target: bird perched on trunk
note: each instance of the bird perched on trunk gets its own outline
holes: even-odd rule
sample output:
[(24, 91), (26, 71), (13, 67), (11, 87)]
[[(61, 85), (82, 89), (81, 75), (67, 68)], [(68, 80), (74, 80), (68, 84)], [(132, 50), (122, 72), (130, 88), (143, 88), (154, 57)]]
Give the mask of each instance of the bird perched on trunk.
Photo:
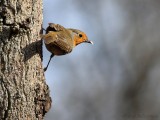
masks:
[(93, 44), (93, 42), (88, 40), (87, 35), (83, 32), (79, 30), (75, 29), (65, 28), (62, 26), (58, 24), (50, 23), (49, 24), (49, 25), (45, 31), (46, 31), (46, 33), (45, 35), (41, 35), (41, 38), (44, 39), (44, 42), (47, 49), (49, 51), (52, 53), (50, 57), (49, 61), (47, 65), (44, 69), (44, 71), (46, 71), (50, 62), (54, 55), (60, 56), (58, 55), (64, 55), (70, 53), (74, 47), (81, 43), (89, 43)]

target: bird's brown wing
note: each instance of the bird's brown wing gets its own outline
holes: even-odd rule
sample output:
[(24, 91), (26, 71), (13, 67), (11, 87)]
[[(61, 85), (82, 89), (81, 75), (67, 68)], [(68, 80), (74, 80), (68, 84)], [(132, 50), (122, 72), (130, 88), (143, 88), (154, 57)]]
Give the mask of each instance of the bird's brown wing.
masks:
[(41, 36), (42, 39), (44, 39), (45, 44), (49, 44), (53, 42), (57, 39), (56, 37), (56, 33), (55, 32), (51, 32), (51, 30), (48, 34), (42, 35)]
[(67, 52), (71, 52), (73, 48), (72, 44), (70, 42), (72, 41), (70, 37), (68, 35), (64, 34), (57, 34), (56, 38), (57, 36), (57, 38), (54, 42), (54, 44), (60, 48), (61, 49)]
[(56, 31), (54, 32), (58, 31), (62, 31), (66, 29), (62, 26), (58, 24), (50, 23), (48, 23), (49, 25), (46, 30), (46, 34), (50, 31)]
[(71, 43), (72, 40), (71, 39), (67, 34), (61, 34), (61, 32), (56, 33), (58, 32), (52, 32), (50, 31), (49, 33), (42, 36), (42, 39), (44, 39), (45, 44), (51, 44), (55, 46), (56, 46), (62, 50), (67, 52), (71, 52), (73, 47), (73, 45)]
[(72, 51), (72, 47), (68, 44), (66, 42), (57, 40), (57, 42), (56, 40), (53, 44), (60, 48), (60, 49), (66, 53), (70, 53)]

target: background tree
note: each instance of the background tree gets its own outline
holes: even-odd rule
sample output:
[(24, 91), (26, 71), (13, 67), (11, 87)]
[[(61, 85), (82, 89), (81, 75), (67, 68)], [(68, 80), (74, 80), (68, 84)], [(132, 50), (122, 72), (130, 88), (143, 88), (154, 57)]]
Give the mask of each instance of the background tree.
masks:
[(42, 42), (40, 41), (39, 34), (41, 29), (42, 21), (42, 0), (21, 0), (17, 1), (11, 0), (0, 0), (0, 18), (1, 22), (0, 31), (0, 119), (4, 119), (12, 120), (19, 119), (28, 120), (43, 119), (45, 113), (49, 110), (51, 102), (49, 95), (49, 90), (46, 84), (43, 71), (42, 64)]

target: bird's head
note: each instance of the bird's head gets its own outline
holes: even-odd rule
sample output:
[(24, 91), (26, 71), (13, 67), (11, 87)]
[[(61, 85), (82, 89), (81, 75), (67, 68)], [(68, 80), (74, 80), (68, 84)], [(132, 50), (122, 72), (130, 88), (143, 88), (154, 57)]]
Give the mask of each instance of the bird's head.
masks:
[(75, 29), (70, 29), (73, 33), (74, 46), (76, 46), (81, 43), (88, 43), (93, 44), (93, 42), (89, 40), (88, 39), (87, 35), (83, 32), (79, 30)]

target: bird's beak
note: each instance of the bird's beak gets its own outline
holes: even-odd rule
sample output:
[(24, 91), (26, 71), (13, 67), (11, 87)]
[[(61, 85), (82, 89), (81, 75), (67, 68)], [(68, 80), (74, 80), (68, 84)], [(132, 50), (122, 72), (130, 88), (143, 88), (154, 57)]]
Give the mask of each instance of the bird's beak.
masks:
[(87, 43), (93, 44), (93, 42), (89, 40), (84, 41)]

